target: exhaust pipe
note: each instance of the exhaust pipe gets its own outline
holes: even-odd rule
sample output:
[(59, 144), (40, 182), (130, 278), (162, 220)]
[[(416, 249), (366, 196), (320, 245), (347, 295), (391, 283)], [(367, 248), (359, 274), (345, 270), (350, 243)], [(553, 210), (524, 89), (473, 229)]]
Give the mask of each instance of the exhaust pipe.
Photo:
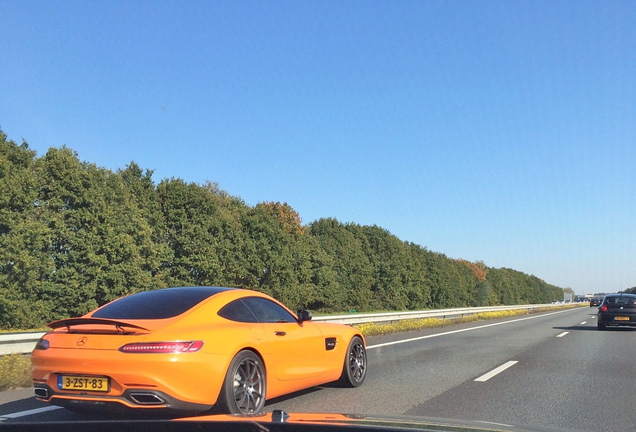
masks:
[(36, 397), (47, 399), (48, 397), (48, 389), (44, 388), (36, 388), (38, 387), (34, 388), (34, 392)]
[(157, 395), (153, 393), (132, 392), (129, 396), (130, 399), (137, 404), (142, 405), (158, 405), (165, 404), (165, 400)]

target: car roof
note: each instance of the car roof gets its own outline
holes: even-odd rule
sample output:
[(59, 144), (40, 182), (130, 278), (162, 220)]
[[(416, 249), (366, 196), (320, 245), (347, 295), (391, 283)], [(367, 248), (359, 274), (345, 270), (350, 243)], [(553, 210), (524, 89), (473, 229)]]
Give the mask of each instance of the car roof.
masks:
[(172, 290), (176, 291), (180, 290), (184, 291), (188, 290), (189, 291), (195, 291), (206, 292), (217, 293), (230, 290), (236, 290), (240, 288), (221, 287), (213, 286), (185, 286), (183, 287), (174, 287), (158, 289), (152, 291), (167, 291)]
[(144, 291), (119, 298), (101, 307), (90, 313), (90, 317), (95, 318), (118, 319), (132, 319), (155, 320), (172, 318), (182, 314), (210, 298), (225, 292), (244, 292), (245, 290), (235, 288), (203, 286), (193, 286), (191, 287), (175, 287)]

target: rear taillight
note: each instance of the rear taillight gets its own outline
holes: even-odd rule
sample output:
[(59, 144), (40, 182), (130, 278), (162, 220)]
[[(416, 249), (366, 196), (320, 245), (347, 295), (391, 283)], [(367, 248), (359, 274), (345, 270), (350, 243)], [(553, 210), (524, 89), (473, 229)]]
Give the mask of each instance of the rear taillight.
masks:
[(37, 343), (35, 347), (35, 350), (46, 350), (48, 349), (50, 345), (48, 340), (41, 338)]
[(172, 342), (158, 342), (136, 343), (127, 344), (119, 348), (119, 352), (130, 353), (175, 353), (189, 353), (199, 351), (203, 345), (203, 341), (176, 341)]
[(599, 311), (603, 312), (607, 312), (608, 310), (608, 309), (607, 305), (602, 305), (599, 309)]

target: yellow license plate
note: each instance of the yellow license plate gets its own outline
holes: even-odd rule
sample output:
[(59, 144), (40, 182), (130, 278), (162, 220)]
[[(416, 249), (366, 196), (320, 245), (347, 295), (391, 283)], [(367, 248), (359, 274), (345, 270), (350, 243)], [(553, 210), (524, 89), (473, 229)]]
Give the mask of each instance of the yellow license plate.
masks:
[(109, 379), (106, 377), (84, 376), (70, 375), (60, 375), (58, 378), (58, 388), (62, 390), (81, 390), (85, 391), (108, 392), (109, 390)]
[(620, 321), (629, 321), (630, 319), (629, 317), (625, 316), (617, 316), (613, 319)]

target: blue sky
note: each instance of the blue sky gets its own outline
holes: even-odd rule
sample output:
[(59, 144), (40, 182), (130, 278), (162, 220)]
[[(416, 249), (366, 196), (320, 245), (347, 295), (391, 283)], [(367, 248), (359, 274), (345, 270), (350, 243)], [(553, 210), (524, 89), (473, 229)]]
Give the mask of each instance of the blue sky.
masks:
[(154, 181), (174, 177), (197, 183), (212, 181), (251, 206), (263, 201), (288, 202), (307, 224), (322, 217), (382, 227), (401, 238), (455, 258), (484, 261), (488, 266), (513, 268), (582, 294), (636, 287), (636, 2), (628, 1), (128, 1), (0, 1), (0, 128), (13, 140), (25, 139), (41, 156), (51, 147), (69, 146), (84, 160), (115, 171), (133, 161), (154, 172)]

